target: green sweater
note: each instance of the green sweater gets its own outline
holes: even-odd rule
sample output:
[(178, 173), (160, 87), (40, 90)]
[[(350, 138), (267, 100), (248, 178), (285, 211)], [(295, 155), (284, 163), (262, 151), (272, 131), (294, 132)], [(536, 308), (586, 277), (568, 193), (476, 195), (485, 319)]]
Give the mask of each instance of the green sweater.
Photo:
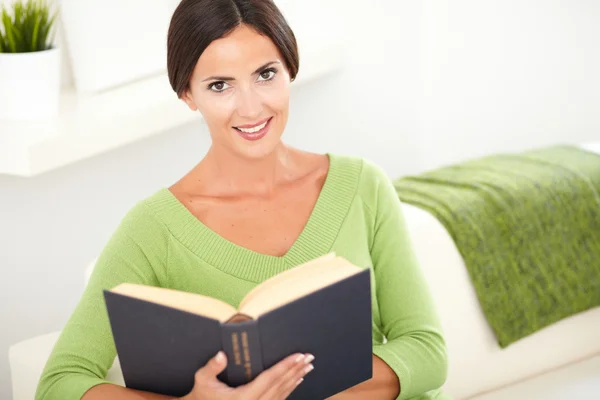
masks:
[(261, 254), (236, 245), (215, 233), (197, 219), (165, 188), (142, 200), (127, 213), (102, 251), (82, 298), (67, 323), (46, 365), (38, 386), (36, 399), (53, 400), (79, 400), (88, 389), (102, 383), (116, 356), (116, 352), (101, 290), (125, 282), (153, 285), (208, 295), (237, 306), (243, 296), (260, 282), (296, 265), (332, 251), (359, 266), (372, 269), (373, 353), (385, 361), (398, 375), (401, 385), (400, 399), (447, 399), (438, 389), (445, 382), (447, 368), (446, 347), (429, 290), (412, 251), (399, 200), (391, 182), (383, 171), (371, 162), (357, 158), (330, 154), (330, 168), (319, 198), (302, 233), (285, 255), (279, 257)]

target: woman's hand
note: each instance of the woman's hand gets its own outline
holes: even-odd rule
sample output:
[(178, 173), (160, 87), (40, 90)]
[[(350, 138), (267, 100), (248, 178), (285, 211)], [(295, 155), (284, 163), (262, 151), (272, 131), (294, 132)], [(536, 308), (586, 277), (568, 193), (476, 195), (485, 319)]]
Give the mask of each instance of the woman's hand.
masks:
[(264, 371), (248, 384), (233, 388), (218, 380), (217, 376), (224, 370), (227, 364), (226, 355), (221, 351), (203, 367), (196, 372), (194, 389), (181, 400), (285, 400), (302, 381), (304, 376), (313, 369), (312, 363), (314, 356), (307, 354), (295, 354), (284, 359), (269, 369)]

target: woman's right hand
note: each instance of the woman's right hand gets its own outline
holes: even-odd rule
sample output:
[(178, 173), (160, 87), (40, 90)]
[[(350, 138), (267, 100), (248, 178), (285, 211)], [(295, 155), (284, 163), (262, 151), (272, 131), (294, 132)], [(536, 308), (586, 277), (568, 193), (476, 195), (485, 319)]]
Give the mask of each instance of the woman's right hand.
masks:
[(195, 373), (195, 383), (192, 391), (181, 400), (285, 400), (302, 381), (304, 376), (313, 369), (312, 362), (315, 358), (309, 354), (295, 354), (284, 359), (275, 365), (261, 373), (249, 383), (235, 388), (230, 387), (219, 380), (217, 376), (226, 369), (227, 361), (224, 352), (220, 352), (205, 365)]

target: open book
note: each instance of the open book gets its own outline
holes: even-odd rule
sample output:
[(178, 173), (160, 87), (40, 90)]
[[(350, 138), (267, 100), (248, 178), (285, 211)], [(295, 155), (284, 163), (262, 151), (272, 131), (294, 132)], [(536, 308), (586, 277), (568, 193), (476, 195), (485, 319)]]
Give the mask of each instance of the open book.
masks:
[(219, 378), (231, 386), (237, 386), (249, 382), (261, 372), (292, 353), (303, 352), (315, 355), (315, 368), (289, 398), (326, 398), (370, 378), (372, 371), (371, 301), (369, 270), (358, 267), (343, 258), (331, 253), (290, 269), (259, 284), (245, 296), (237, 309), (221, 300), (201, 295), (163, 288), (124, 283), (104, 292), (110, 322), (126, 386), (131, 388), (174, 396), (183, 396), (192, 390), (195, 372), (221, 349), (228, 356), (228, 367)]

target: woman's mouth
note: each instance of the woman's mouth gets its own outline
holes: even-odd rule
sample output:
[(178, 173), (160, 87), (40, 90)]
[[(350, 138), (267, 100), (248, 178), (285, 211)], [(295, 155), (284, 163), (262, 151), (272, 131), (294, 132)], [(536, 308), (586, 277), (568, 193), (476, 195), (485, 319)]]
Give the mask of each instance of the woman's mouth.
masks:
[(243, 138), (247, 140), (253, 141), (258, 140), (265, 136), (270, 128), (271, 123), (273, 116), (267, 119), (254, 125), (245, 125), (238, 127), (233, 127), (236, 132)]

